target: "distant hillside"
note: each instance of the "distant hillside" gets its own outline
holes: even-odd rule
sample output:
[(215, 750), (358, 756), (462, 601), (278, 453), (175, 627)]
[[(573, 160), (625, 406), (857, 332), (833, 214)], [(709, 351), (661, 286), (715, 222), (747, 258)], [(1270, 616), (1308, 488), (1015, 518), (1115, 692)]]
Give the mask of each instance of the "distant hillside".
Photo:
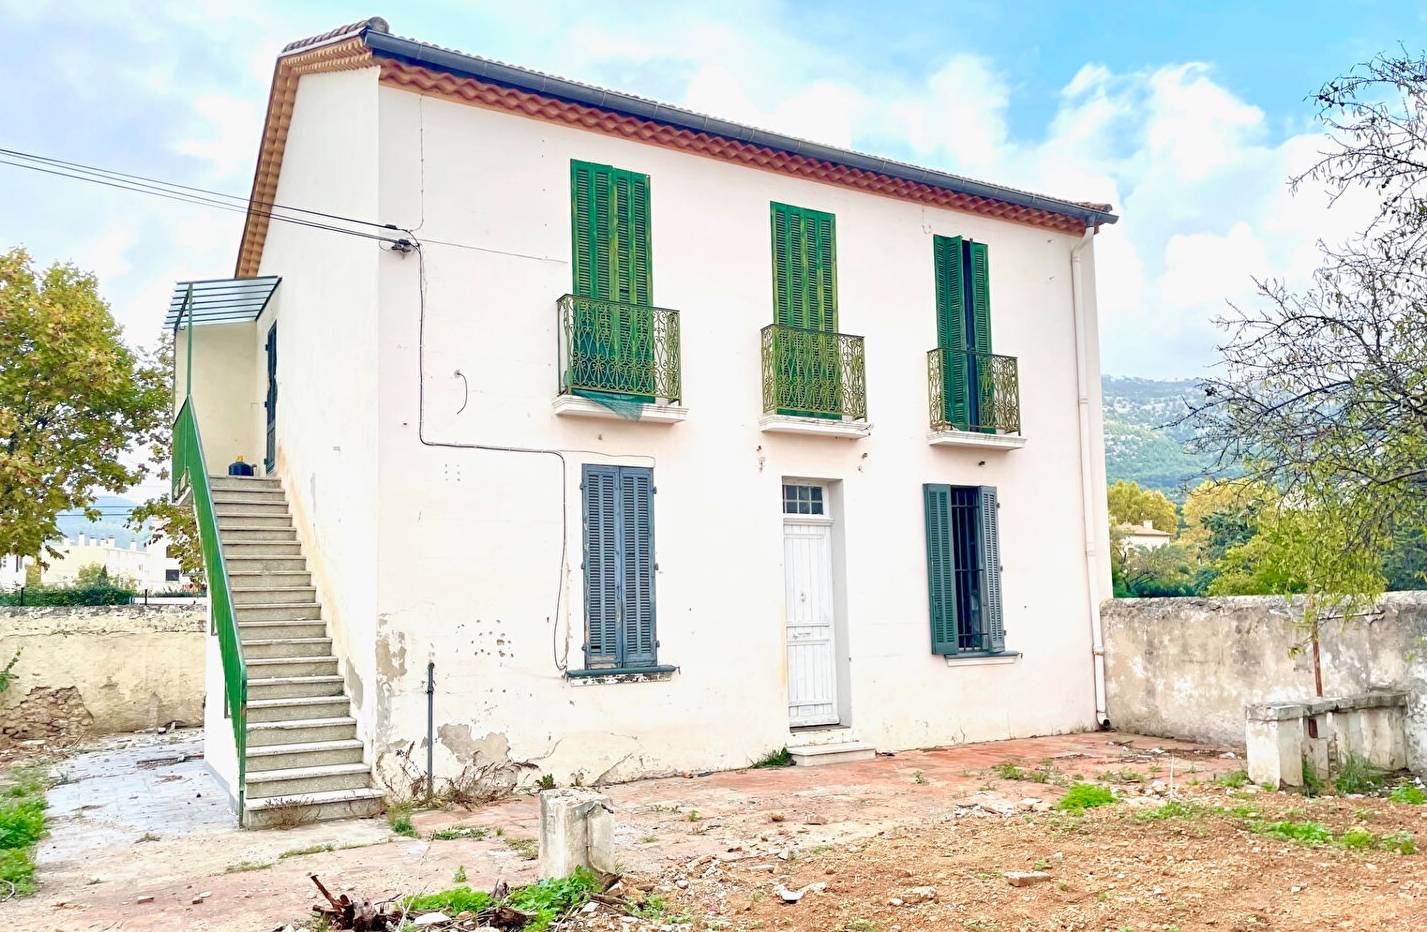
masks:
[(1187, 410), (1187, 403), (1200, 397), (1196, 384), (1193, 380), (1160, 380), (1105, 376), (1102, 380), (1106, 463), (1109, 482), (1128, 480), (1163, 492), (1177, 501), (1182, 500), (1186, 485), (1191, 487), (1200, 481), (1205, 460), (1185, 449), (1185, 444), (1194, 434), (1188, 426), (1171, 424)]

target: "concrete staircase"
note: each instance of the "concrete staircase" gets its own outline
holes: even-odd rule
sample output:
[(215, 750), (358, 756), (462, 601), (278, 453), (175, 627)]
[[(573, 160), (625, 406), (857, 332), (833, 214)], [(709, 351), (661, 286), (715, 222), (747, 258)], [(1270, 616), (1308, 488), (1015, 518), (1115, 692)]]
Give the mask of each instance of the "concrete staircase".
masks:
[(211, 477), (210, 482), (248, 678), (246, 773), (244, 824), (249, 827), (288, 826), (320, 820), (374, 815), (382, 810), (383, 791), (374, 788), (341, 676), (282, 487), (278, 479)]

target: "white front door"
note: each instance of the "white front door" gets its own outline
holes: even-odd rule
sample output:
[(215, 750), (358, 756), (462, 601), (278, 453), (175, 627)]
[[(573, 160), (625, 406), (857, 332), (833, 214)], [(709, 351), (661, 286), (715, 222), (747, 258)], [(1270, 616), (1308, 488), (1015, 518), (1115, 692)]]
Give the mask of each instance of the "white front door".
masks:
[(831, 518), (820, 515), (787, 514), (785, 505), (784, 526), (786, 621), (790, 724), (794, 727), (838, 723), (834, 629), (835, 596), (833, 584)]

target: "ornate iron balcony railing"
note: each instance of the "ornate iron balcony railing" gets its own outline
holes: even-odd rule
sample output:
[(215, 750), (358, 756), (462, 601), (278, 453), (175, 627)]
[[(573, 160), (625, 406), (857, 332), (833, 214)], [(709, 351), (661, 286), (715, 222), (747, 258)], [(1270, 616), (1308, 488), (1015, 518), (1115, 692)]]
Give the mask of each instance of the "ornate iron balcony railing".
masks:
[(864, 345), (863, 337), (773, 324), (762, 329), (762, 391), (764, 412), (803, 416), (865, 420), (867, 415)]
[(1019, 434), (1021, 429), (1019, 406), (1018, 365), (1016, 357), (970, 352), (961, 352), (938, 348), (928, 352), (929, 411), (931, 428), (938, 431), (957, 430), (990, 433)]
[(560, 321), (559, 364), (561, 394), (582, 391), (617, 393), (656, 402), (677, 403), (681, 401), (680, 320), (678, 311), (566, 294), (557, 301)]

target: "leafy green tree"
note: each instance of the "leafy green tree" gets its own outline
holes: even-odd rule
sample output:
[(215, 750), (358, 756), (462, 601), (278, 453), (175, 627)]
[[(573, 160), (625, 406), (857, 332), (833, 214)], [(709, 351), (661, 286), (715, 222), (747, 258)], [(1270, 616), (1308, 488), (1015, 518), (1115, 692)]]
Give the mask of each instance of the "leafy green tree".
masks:
[(100, 514), (92, 505), (97, 491), (126, 489), (147, 475), (148, 465), (125, 457), (126, 452), (149, 441), (168, 412), (167, 373), (126, 346), (93, 275), (61, 262), (39, 274), (26, 250), (16, 248), (0, 255), (0, 552), (39, 557), (49, 552), (46, 542), (60, 536), (56, 520), (62, 512), (77, 510), (96, 520)]
[(1111, 485), (1108, 490), (1108, 511), (1113, 522), (1140, 526), (1148, 519), (1156, 529), (1173, 534), (1177, 526), (1175, 505), (1161, 492), (1143, 488), (1136, 483), (1122, 480)]
[[(176, 505), (168, 494), (159, 494), (132, 510), (128, 520), (129, 526), (137, 530), (147, 526), (165, 539), (169, 554), (179, 561), (181, 571), (202, 586), (205, 574), (200, 538), (192, 508)], [(154, 428), (150, 445), (150, 457), (160, 479), (168, 479), (170, 475), (172, 420), (165, 415)], [(155, 355), (155, 364), (165, 371), (172, 371), (174, 357), (173, 334), (169, 331), (163, 331)]]
[(1222, 559), (1229, 549), (1247, 542), (1257, 533), (1259, 513), (1266, 507), (1276, 503), (1279, 497), (1271, 488), (1248, 479), (1217, 480), (1211, 479), (1203, 482), (1189, 493), (1182, 508), (1182, 515), (1186, 526), (1180, 540), (1196, 549), (1202, 559), (1213, 562)]
[(1123, 565), (1123, 581), (1126, 593), (1136, 598), (1186, 596), (1200, 594), (1197, 588), (1201, 567), (1192, 549), (1178, 542), (1152, 548), (1131, 548), (1125, 555)]

